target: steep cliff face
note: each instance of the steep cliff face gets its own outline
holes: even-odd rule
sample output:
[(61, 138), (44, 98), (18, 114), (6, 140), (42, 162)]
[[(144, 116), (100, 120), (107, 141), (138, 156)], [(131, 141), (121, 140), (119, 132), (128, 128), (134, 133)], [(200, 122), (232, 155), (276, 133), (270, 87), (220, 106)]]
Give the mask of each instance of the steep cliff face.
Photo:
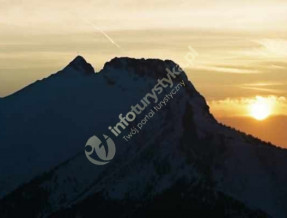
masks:
[[(81, 57), (77, 57), (63, 70), (16, 93), (1, 100), (0, 121), (5, 125), (0, 134), (0, 171), (1, 175), (0, 188), (0, 213), (5, 217), (17, 217), (20, 213), (32, 217), (93, 217), (96, 213), (105, 218), (116, 214), (121, 217), (146, 217), (171, 214), (203, 216), (215, 215), (229, 217), (264, 217), (268, 214), (274, 217), (287, 217), (287, 191), (285, 187), (287, 176), (287, 152), (249, 136), (219, 124), (210, 113), (204, 98), (198, 93), (179, 66), (170, 60), (115, 58), (108, 62), (100, 72), (95, 73), (92, 67)], [(85, 146), (87, 139), (94, 135), (101, 137), (104, 133), (114, 140), (116, 147), (115, 157), (107, 164), (100, 166), (91, 164), (85, 156)], [(142, 104), (144, 98), (146, 106), (116, 137), (107, 127), (114, 128), (120, 120), (119, 115), (125, 116), (138, 104)], [(177, 75), (168, 72), (177, 72)], [(32, 203), (34, 207), (28, 208)]]

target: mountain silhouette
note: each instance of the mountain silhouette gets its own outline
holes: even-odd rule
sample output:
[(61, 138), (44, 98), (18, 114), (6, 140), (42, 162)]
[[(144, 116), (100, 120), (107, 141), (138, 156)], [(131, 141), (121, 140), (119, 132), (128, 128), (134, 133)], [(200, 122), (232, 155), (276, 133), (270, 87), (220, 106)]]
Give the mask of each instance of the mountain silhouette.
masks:
[[(181, 70), (177, 64), (170, 60), (122, 58), (115, 58), (105, 64), (101, 71), (95, 72), (92, 66), (82, 57), (78, 56), (62, 70), (15, 93), (0, 100), (0, 121), (1, 125), (0, 138), (0, 217), (152, 217), (287, 217), (287, 151), (283, 149), (218, 123), (209, 111), (206, 101), (194, 87), (183, 72), (173, 80), (174, 86), (184, 83), (173, 98), (169, 98), (167, 103), (145, 124), (138, 134), (126, 141), (121, 137), (129, 135), (129, 128), (133, 128), (145, 118), (146, 113), (139, 114), (131, 125), (123, 131), (119, 137), (115, 137), (107, 128), (119, 123), (119, 114), (125, 114), (147, 94), (151, 91), (157, 82), (167, 75), (167, 69)], [(92, 165), (85, 155), (85, 144), (92, 135), (102, 136), (104, 133), (115, 141), (117, 151), (113, 160), (102, 166)], [(171, 89), (168, 85), (158, 96), (160, 101), (169, 93)], [(152, 102), (145, 110), (149, 112), (153, 107)]]

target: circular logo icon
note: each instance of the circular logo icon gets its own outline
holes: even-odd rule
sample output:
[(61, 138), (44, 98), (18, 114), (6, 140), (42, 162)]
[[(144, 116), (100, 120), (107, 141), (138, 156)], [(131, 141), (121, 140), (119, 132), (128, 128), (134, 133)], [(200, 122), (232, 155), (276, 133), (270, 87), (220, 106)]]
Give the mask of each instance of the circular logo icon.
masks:
[(95, 135), (88, 139), (88, 140), (85, 146), (85, 153), (88, 160), (92, 163), (96, 165), (104, 165), (108, 163), (114, 158), (116, 150), (115, 144), (113, 140), (109, 137), (103, 134), (105, 141), (103, 144), (102, 141)]

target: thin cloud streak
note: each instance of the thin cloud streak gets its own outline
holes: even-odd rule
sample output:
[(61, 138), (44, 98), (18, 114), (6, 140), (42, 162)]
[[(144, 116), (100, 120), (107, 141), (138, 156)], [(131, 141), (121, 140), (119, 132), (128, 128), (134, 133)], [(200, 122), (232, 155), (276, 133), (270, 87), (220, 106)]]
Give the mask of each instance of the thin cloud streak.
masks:
[(192, 68), (195, 69), (211, 71), (214, 71), (222, 73), (226, 73), (243, 74), (257, 74), (261, 72), (258, 70), (245, 69), (233, 68), (221, 67), (211, 66), (198, 65), (191, 67), (192, 70)]
[(76, 15), (78, 18), (84, 22), (92, 27), (97, 31), (101, 33), (105, 38), (118, 48), (122, 48), (106, 33), (106, 32), (102, 30), (93, 23), (90, 21), (78, 15)]

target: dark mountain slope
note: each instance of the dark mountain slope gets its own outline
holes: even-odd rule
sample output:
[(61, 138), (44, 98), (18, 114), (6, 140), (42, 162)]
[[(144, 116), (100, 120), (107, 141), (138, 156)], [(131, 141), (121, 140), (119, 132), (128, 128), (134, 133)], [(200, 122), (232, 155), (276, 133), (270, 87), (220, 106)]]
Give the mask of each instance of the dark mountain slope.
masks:
[[(30, 217), (93, 217), (98, 214), (105, 218), (115, 214), (122, 217), (149, 217), (160, 214), (164, 215), (177, 213), (183, 216), (207, 217), (211, 214), (226, 217), (266, 217), (268, 213), (273, 217), (287, 217), (287, 190), (285, 185), (287, 181), (287, 152), (284, 150), (219, 124), (210, 113), (204, 98), (199, 94), (183, 72), (173, 80), (173, 86), (167, 85), (158, 96), (159, 102), (150, 104), (122, 133), (119, 137), (114, 137), (107, 128), (119, 122), (119, 114), (126, 114), (163, 78), (167, 76), (166, 68), (180, 72), (180, 67), (170, 60), (116, 58), (107, 63), (99, 73), (93, 73), (91, 66), (78, 56), (68, 67), (52, 76), (1, 100), (0, 119), (4, 124), (4, 128), (0, 135), (1, 162), (0, 169), (1, 174), (0, 191), (3, 197), (0, 203), (0, 213), (4, 217), (17, 217), (21, 214)], [(88, 138), (95, 134), (99, 136), (106, 134), (114, 139), (116, 146), (116, 155), (110, 163), (102, 166), (92, 165), (85, 156), (84, 147)], [(127, 142), (122, 137), (128, 135), (132, 127), (136, 127), (139, 122), (172, 91), (174, 87), (180, 87), (173, 98), (169, 97), (165, 105), (147, 121), (139, 133), (132, 136)]]

